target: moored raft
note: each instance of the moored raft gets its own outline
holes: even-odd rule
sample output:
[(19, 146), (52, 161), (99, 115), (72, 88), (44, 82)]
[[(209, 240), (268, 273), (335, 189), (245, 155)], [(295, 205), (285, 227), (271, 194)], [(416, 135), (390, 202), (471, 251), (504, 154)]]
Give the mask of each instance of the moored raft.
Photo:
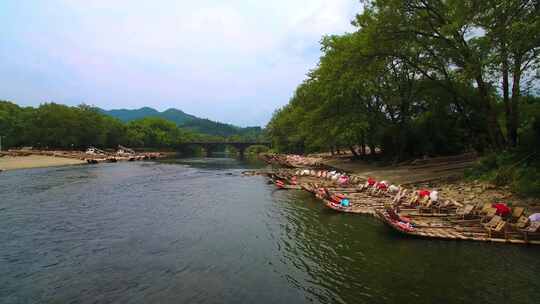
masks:
[(515, 232), (503, 231), (496, 236), (492, 235), (490, 228), (482, 227), (464, 227), (453, 225), (449, 222), (424, 219), (424, 221), (417, 221), (392, 213), (391, 209), (383, 208), (385, 209), (377, 209), (377, 214), (379, 219), (388, 226), (399, 233), (411, 236), (426, 238), (432, 238), (450, 240), (461, 240), (478, 241), (502, 243), (525, 244), (531, 244), (540, 245), (540, 235), (537, 228), (532, 232), (536, 238), (534, 239), (527, 238), (529, 232), (525, 230)]
[(137, 153), (130, 149), (120, 146), (123, 149), (119, 149), (115, 152), (101, 150), (94, 147), (89, 147), (86, 151), (72, 150), (36, 150), (31, 147), (26, 147), (19, 149), (12, 149), (2, 153), (1, 155), (6, 155), (18, 157), (19, 156), (26, 156), (35, 155), (57, 157), (76, 159), (85, 161), (89, 164), (96, 164), (106, 162), (131, 161), (155, 159), (165, 156), (164, 154), (158, 152), (154, 153)]
[[(483, 206), (467, 204), (462, 204), (452, 200), (443, 200), (439, 198), (437, 192), (423, 189), (413, 191), (386, 183), (367, 180), (364, 184), (362, 179), (347, 177), (345, 183), (341, 182), (345, 174), (303, 169), (304, 170), (283, 170), (270, 174), (271, 178), (279, 178), (285, 187), (290, 186), (294, 189), (300, 188), (313, 194), (322, 201), (327, 208), (340, 212), (370, 215), (380, 219), (383, 223), (396, 231), (409, 236), (450, 240), (464, 240), (519, 244), (540, 244), (540, 214), (538, 214), (538, 222), (529, 221), (523, 214), (524, 208), (518, 207), (511, 209), (514, 213), (503, 219), (494, 215), (501, 210), (492, 207), (500, 204), (487, 204)], [(511, 208), (497, 206), (503, 210)]]
[(371, 215), (375, 216), (377, 207), (372, 205), (365, 204), (359, 203), (352, 203), (348, 206), (343, 206), (343, 205), (330, 200), (324, 199), (323, 200), (323, 201), (326, 207), (333, 210), (340, 212), (358, 214)]

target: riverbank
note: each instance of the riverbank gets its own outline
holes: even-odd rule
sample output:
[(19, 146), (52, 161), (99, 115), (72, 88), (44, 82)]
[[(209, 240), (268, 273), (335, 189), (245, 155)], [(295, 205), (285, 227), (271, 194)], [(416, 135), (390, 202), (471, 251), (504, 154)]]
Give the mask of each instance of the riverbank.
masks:
[(0, 157), (0, 171), (4, 171), (20, 169), (38, 168), (45, 167), (61, 166), (72, 165), (77, 165), (86, 164), (87, 162), (83, 160), (76, 159), (70, 158), (49, 156), (39, 155), (31, 155), (27, 156), (6, 156)]
[[(437, 190), (442, 195), (464, 203), (475, 201), (509, 201), (528, 206), (540, 212), (540, 200), (533, 198), (526, 198), (514, 193), (507, 187), (498, 187), (486, 182), (464, 180), (464, 174), (465, 170), (472, 167), (477, 161), (477, 156), (473, 154), (464, 154), (455, 156), (420, 159), (392, 166), (379, 164), (362, 160), (354, 159), (351, 154), (330, 155), (329, 153), (311, 154), (309, 157), (291, 156), (266, 157), (262, 160), (287, 161), (285, 166), (299, 168), (318, 168), (334, 170), (356, 176), (364, 181), (370, 178), (381, 181), (388, 181), (394, 184), (414, 188), (429, 188)], [(279, 162), (272, 163), (279, 166)]]
[(384, 165), (355, 159), (349, 156), (325, 156), (321, 162), (323, 165), (343, 171), (353, 173), (361, 176), (365, 178), (372, 177), (378, 180), (390, 180), (398, 184), (411, 185), (428, 182), (441, 181), (453, 181), (462, 179), (464, 173), (467, 168), (471, 168), (477, 162), (477, 156), (474, 154), (463, 154), (449, 157), (440, 157), (421, 159), (395, 165)]
[(169, 153), (152, 152), (138, 153), (132, 150), (119, 149), (117, 152), (109, 152), (93, 148), (86, 151), (86, 152), (74, 150), (41, 150), (25, 149), (9, 150), (6, 152), (0, 152), (0, 171), (8, 170), (58, 166), (84, 164), (96, 164), (104, 162), (133, 161), (156, 159), (166, 157)]
[[(279, 189), (302, 189), (310, 192), (323, 201), (325, 206), (338, 212), (368, 214), (382, 221), (393, 229), (408, 235), (426, 238), (454, 239), (522, 244), (540, 244), (540, 200), (532, 198), (524, 198), (512, 193), (508, 187), (499, 187), (482, 181), (468, 181), (463, 178), (463, 170), (474, 164), (476, 155), (465, 155), (417, 160), (400, 166), (379, 168), (370, 164), (349, 163), (334, 156), (311, 156), (304, 158), (297, 155), (279, 155), (265, 158), (270, 164), (277, 165), (284, 161), (284, 167), (294, 168), (274, 171), (268, 175)], [(347, 164), (347, 172), (336, 168)], [(311, 168), (307, 167), (307, 163), (320, 164)]]
[(319, 153), (306, 156), (292, 155), (268, 154), (262, 154), (261, 159), (270, 164), (290, 168), (315, 168), (335, 170), (357, 175), (365, 179), (369, 177), (379, 180), (390, 180), (397, 184), (407, 185), (411, 185), (428, 182), (439, 181), (458, 180), (462, 178), (465, 170), (472, 167), (477, 160), (476, 154), (464, 154), (455, 156), (420, 159), (395, 165), (390, 165), (382, 163), (357, 159), (350, 154), (331, 155), (328, 153)]
[(499, 187), (485, 181), (464, 179), (465, 170), (472, 168), (478, 161), (476, 154), (464, 154), (452, 156), (420, 159), (392, 166), (388, 165), (380, 165), (360, 160), (355, 160), (347, 155), (336, 156), (324, 155), (321, 163), (325, 166), (356, 175), (366, 180), (371, 177), (377, 180), (385, 180), (401, 185), (416, 188), (430, 188), (438, 190), (443, 195), (463, 202), (482, 201), (509, 201), (532, 208), (540, 213), (540, 200), (532, 197), (525, 197), (511, 191), (509, 187)]
[(413, 188), (404, 187), (385, 181), (377, 181), (371, 178), (364, 180), (361, 176), (324, 170), (294, 169), (284, 169), (268, 174), (278, 189), (289, 189), (306, 190), (322, 201), (325, 206), (337, 212), (354, 213), (373, 216), (397, 231), (410, 236), (452, 240), (465, 240), (520, 244), (540, 244), (540, 212), (538, 203), (526, 205), (517, 200), (509, 201), (505, 193), (481, 183), (458, 184), (441, 188), (433, 188), (433, 185), (417, 185)]

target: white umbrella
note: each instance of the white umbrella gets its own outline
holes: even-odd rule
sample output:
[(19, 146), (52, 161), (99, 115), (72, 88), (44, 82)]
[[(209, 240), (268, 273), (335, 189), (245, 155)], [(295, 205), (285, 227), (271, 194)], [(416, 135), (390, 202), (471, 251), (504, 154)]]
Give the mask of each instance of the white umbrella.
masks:
[(529, 216), (529, 220), (532, 222), (540, 222), (540, 213), (535, 213)]

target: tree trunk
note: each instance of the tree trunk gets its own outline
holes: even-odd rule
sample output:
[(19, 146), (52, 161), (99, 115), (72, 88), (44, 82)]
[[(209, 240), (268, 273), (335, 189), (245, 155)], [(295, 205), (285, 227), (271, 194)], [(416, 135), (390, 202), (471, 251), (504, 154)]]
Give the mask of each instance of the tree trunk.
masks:
[(358, 158), (359, 156), (359, 154), (358, 154), (353, 146), (349, 146), (350, 151), (351, 151), (355, 158)]
[(517, 133), (519, 125), (519, 107), (520, 93), (521, 69), (522, 59), (521, 55), (517, 55), (515, 59), (514, 58), (513, 77), (511, 107), (510, 128), (509, 133), (510, 143), (512, 147), (516, 147), (518, 140), (518, 135)]
[(511, 132), (512, 126), (511, 122), (512, 112), (512, 108), (510, 103), (509, 92), (509, 74), (508, 55), (506, 47), (506, 43), (503, 41), (501, 44), (501, 49), (502, 71), (502, 78), (503, 98), (505, 109), (506, 126), (507, 134), (507, 141), (512, 143), (511, 136)]
[(365, 136), (365, 132), (362, 132), (361, 139), (361, 153), (364, 157), (366, 154), (366, 149)]
[(491, 102), (486, 85), (482, 77), (479, 73), (476, 78), (479, 94), (484, 110), (487, 116), (486, 119), (486, 125), (487, 131), (489, 135), (491, 146), (497, 150), (503, 149), (504, 143), (502, 132), (500, 126), (498, 122), (496, 109), (492, 106)]
[(370, 156), (374, 156), (376, 151), (375, 150), (375, 144), (371, 143), (370, 146)]
[(333, 144), (332, 146), (330, 146), (331, 155), (333, 155), (331, 156), (335, 155), (335, 152)]

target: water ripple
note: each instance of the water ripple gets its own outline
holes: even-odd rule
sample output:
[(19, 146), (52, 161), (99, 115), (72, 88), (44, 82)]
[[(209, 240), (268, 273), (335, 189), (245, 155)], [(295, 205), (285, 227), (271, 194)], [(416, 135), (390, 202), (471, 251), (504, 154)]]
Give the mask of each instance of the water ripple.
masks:
[(371, 218), (335, 213), (307, 194), (299, 191), (277, 191), (261, 177), (244, 178), (240, 174), (246, 164), (224, 159), (196, 159), (161, 164), (148, 162), (24, 170), (2, 173), (0, 180), (0, 303), (112, 303), (173, 303), (184, 302), (207, 303), (392, 303), (402, 302), (429, 303), (529, 303), (540, 297), (540, 249), (516, 246), (407, 239), (394, 233)]

